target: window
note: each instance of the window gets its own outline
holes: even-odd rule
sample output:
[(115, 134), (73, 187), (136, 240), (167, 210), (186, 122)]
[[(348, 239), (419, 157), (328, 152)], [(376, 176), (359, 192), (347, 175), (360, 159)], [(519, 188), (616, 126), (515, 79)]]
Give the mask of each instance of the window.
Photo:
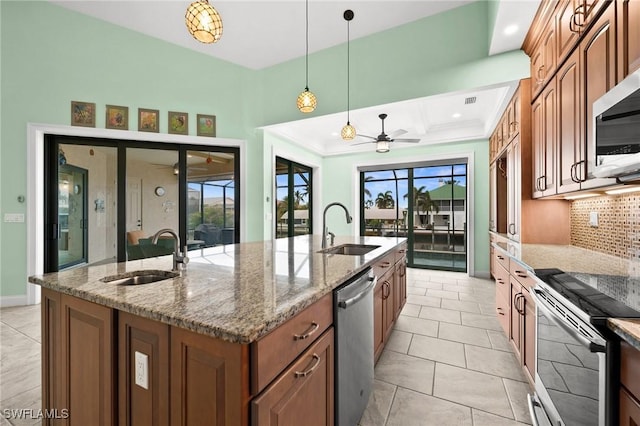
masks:
[(276, 156), (276, 180), (275, 184), (276, 192), (275, 214), (276, 238), (283, 238), (312, 233), (312, 168)]

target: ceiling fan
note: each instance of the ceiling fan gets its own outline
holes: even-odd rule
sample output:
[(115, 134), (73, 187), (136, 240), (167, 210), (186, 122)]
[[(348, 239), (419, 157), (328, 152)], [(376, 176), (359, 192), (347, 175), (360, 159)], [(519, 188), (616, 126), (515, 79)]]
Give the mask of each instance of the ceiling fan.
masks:
[(389, 151), (389, 143), (392, 142), (419, 143), (421, 139), (407, 138), (395, 138), (401, 135), (407, 133), (407, 131), (403, 129), (398, 129), (394, 131), (387, 135), (384, 129), (384, 121), (388, 115), (383, 113), (378, 116), (381, 120), (382, 124), (382, 129), (380, 134), (376, 137), (360, 134), (356, 135), (358, 136), (371, 139), (371, 141), (364, 142), (353, 145), (358, 145), (366, 143), (376, 143), (376, 152), (384, 153)]

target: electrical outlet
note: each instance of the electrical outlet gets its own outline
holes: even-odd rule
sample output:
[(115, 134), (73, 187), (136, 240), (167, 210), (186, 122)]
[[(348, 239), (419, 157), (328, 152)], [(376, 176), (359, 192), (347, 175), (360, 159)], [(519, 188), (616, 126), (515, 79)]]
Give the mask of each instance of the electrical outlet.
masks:
[(25, 218), (24, 214), (20, 213), (5, 213), (4, 216), (4, 222), (11, 223), (24, 223), (25, 219)]
[(598, 212), (590, 212), (589, 217), (589, 225), (592, 227), (598, 227)]
[(148, 389), (148, 355), (136, 351), (134, 356), (135, 366), (135, 384), (145, 389)]

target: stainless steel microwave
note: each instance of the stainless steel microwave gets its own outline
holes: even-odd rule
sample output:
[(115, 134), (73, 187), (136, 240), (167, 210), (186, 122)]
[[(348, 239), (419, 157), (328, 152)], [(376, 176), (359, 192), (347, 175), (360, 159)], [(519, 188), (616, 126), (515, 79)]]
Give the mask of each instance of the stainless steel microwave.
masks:
[(593, 172), (595, 177), (617, 177), (622, 180), (626, 177), (640, 178), (640, 69), (630, 75), (600, 98), (593, 105), (593, 114), (595, 138), (595, 162)]

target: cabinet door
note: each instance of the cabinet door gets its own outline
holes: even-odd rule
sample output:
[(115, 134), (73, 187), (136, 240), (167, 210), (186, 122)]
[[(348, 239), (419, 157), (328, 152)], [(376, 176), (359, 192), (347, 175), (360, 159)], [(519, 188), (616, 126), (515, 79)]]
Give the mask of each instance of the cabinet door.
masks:
[(511, 143), (507, 149), (507, 227), (507, 231), (509, 238), (515, 241), (520, 241), (521, 200), (522, 196), (522, 189), (521, 191), (522, 182), (521, 145), (519, 135)]
[[(152, 425), (169, 425), (169, 325), (136, 316), (125, 312), (119, 312), (118, 319), (118, 348), (119, 364), (118, 368), (119, 412), (119, 425), (125, 426)], [(147, 370), (147, 382), (136, 381), (136, 357), (146, 356)]]
[(523, 287), (522, 293), (523, 295), (522, 301), (524, 313), (523, 326), (522, 348), (521, 352), (522, 358), (522, 363), (526, 369), (529, 381), (533, 384), (535, 375), (535, 350), (536, 338), (535, 334), (536, 320), (535, 303), (529, 292)]
[(207, 425), (227, 426), (248, 424), (249, 408), (249, 349), (247, 345), (236, 344), (217, 339), (177, 327), (171, 327), (170, 408), (172, 425), (194, 426)]
[(543, 110), (542, 97), (538, 97), (533, 104), (531, 109), (532, 127), (532, 186), (532, 197), (537, 198), (541, 197), (543, 192), (543, 184), (545, 164), (544, 121), (544, 115)]
[(549, 81), (553, 76), (557, 63), (557, 51), (556, 44), (557, 36), (555, 28), (555, 24), (552, 19), (545, 31), (542, 44), (543, 62), (543, 70), (542, 75), (545, 83)]
[(330, 426), (334, 424), (334, 364), (333, 326), (331, 327), (262, 393), (252, 403), (252, 426), (274, 426), (297, 425), (302, 424), (312, 426)]
[(384, 297), (385, 292), (383, 283), (379, 280), (374, 291), (374, 350), (375, 360), (377, 361), (381, 354), (384, 347), (384, 331), (385, 326), (384, 321)]
[(550, 195), (556, 194), (556, 182), (555, 163), (556, 155), (555, 142), (557, 137), (556, 116), (556, 87), (554, 78), (549, 84), (532, 106), (532, 151), (534, 172), (533, 187), (533, 197), (537, 198)]
[(530, 71), (533, 82), (531, 86), (532, 88), (532, 98), (535, 98), (536, 94), (538, 94), (542, 88), (544, 83), (544, 77), (542, 74), (544, 70), (543, 61), (543, 55), (542, 44), (536, 48), (532, 54), (531, 59)]
[(584, 19), (580, 12), (584, 6), (581, 4), (583, 0), (564, 0), (561, 3), (556, 14), (557, 18), (557, 33), (558, 55), (558, 60), (561, 61), (567, 57), (577, 42)]
[(520, 352), (521, 348), (521, 306), (520, 308), (522, 295), (521, 285), (516, 281), (510, 278), (510, 291), (511, 297), (510, 304), (511, 302), (510, 316), (511, 328), (510, 339), (514, 349), (519, 359), (522, 356)]
[(632, 395), (628, 393), (624, 387), (621, 386), (619, 396), (620, 394), (620, 417), (619, 426), (636, 426), (640, 425), (640, 405), (637, 401)]
[(580, 75), (579, 70), (579, 51), (575, 50), (557, 74), (558, 132), (557, 148), (558, 152), (558, 181), (557, 192), (562, 193), (580, 190), (580, 181), (576, 173), (580, 161), (584, 158), (581, 127), (582, 119)]
[(390, 274), (386, 274), (383, 278), (383, 287), (384, 291), (383, 298), (384, 327), (384, 340), (387, 341), (392, 331), (395, 320), (394, 311), (394, 302), (395, 298), (394, 285), (394, 276), (391, 272)]
[[(43, 287), (41, 294), (41, 326), (42, 334), (41, 338), (42, 356), (42, 405), (43, 409), (56, 409), (61, 410), (68, 407), (64, 406), (62, 401), (63, 391), (61, 387), (63, 383), (61, 372), (62, 367), (61, 350), (61, 314), (62, 310), (61, 305), (61, 294)], [(53, 420), (45, 418), (42, 424), (47, 425), (53, 424)]]
[(627, 76), (640, 68), (640, 2), (636, 0), (616, 0), (617, 18), (618, 27), (617, 31), (618, 49), (618, 82)]
[(490, 165), (490, 185), (489, 189), (490, 193), (490, 207), (489, 230), (492, 231), (496, 231), (497, 223), (497, 169), (496, 162), (492, 162)]
[(591, 188), (615, 184), (616, 179), (595, 179), (592, 174), (596, 159), (595, 142), (593, 131), (593, 103), (613, 87), (616, 83), (616, 41), (615, 4), (611, 3), (590, 30), (585, 39), (580, 43), (581, 61), (580, 65), (583, 95), (582, 117), (586, 154), (577, 167), (576, 173), (581, 181), (581, 189)]
[(394, 279), (395, 297), (395, 319), (397, 319), (406, 301), (406, 259), (402, 258), (399, 262), (396, 263), (396, 271)]
[(66, 390), (61, 399), (63, 407), (69, 410), (69, 425), (110, 425), (116, 423), (115, 379), (114, 340), (114, 318), (112, 309), (70, 296), (61, 294), (62, 317), (61, 336), (62, 347), (61, 352), (61, 388)]

